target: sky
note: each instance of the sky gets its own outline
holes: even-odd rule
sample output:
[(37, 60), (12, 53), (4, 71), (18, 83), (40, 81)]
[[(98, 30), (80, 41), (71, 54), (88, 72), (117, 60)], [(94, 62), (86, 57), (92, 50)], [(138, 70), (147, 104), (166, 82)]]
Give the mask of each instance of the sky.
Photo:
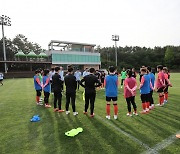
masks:
[[(42, 48), (47, 49), (48, 47), (48, 43), (52, 40), (68, 41), (86, 43), (99, 45), (102, 47), (106, 47), (113, 46), (112, 35), (119, 35), (119, 39), (118, 46), (144, 46), (148, 47), (172, 45), (180, 45), (180, 0), (0, 0), (0, 15), (6, 15), (10, 17), (12, 25), (11, 27), (7, 26), (5, 28), (5, 36), (12, 39), (18, 34), (22, 34), (26, 36), (29, 41), (38, 43)], [(2, 33), (0, 31), (0, 37), (2, 37)]]

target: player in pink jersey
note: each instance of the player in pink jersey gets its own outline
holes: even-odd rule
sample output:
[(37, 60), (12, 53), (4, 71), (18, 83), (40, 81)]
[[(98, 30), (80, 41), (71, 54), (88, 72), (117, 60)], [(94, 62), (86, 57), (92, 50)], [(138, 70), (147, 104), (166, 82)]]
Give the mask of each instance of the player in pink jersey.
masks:
[(170, 83), (168, 70), (167, 67), (163, 67), (163, 69), (165, 80), (165, 88), (163, 89), (164, 93), (164, 103), (165, 105), (168, 101), (168, 88), (169, 86), (172, 87), (172, 84)]
[(124, 96), (126, 100), (127, 104), (128, 111), (127, 116), (132, 116), (131, 111), (131, 103), (133, 106), (134, 110), (133, 114), (136, 115), (138, 115), (137, 111), (137, 107), (135, 101), (136, 90), (137, 86), (136, 80), (133, 76), (132, 78), (132, 72), (131, 70), (127, 70), (127, 78), (125, 79), (124, 86)]
[(155, 86), (157, 90), (157, 91), (159, 94), (159, 104), (156, 105), (158, 106), (163, 106), (164, 100), (164, 93), (163, 93), (165, 86), (165, 77), (163, 71), (163, 66), (162, 65), (158, 65), (157, 68), (158, 73), (156, 82)]

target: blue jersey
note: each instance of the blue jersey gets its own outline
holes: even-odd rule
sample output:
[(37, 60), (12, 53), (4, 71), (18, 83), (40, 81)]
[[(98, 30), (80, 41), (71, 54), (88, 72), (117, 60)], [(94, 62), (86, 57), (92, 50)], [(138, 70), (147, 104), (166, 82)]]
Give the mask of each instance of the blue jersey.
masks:
[(150, 79), (151, 82), (153, 87), (154, 87), (155, 81), (155, 75), (152, 73), (147, 74), (149, 75)]
[(150, 76), (147, 74), (146, 74), (142, 76), (141, 80), (141, 84), (143, 84), (141, 88), (140, 89), (140, 93), (143, 94), (149, 94), (150, 92)]
[(47, 76), (43, 76), (43, 84), (44, 86), (47, 82), (47, 85), (45, 86), (43, 90), (46, 92), (49, 92), (50, 94), (50, 78)]
[(117, 97), (118, 93), (118, 79), (117, 75), (109, 75), (107, 76), (106, 76), (105, 80), (106, 96), (109, 97)]
[(35, 74), (34, 79), (34, 86), (35, 90), (42, 90), (42, 88), (40, 84), (41, 84), (40, 81), (39, 76), (36, 76)]

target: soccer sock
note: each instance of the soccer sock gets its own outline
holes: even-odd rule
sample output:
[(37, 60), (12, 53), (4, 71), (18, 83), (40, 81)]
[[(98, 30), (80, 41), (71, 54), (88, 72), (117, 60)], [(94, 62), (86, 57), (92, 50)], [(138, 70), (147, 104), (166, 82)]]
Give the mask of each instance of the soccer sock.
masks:
[(164, 100), (164, 95), (162, 95), (161, 98), (160, 102), (161, 100), (161, 103), (159, 104), (163, 104)]
[(159, 103), (160, 105), (163, 104), (164, 100), (164, 95), (159, 95)]
[(159, 95), (159, 104), (161, 104), (162, 99), (162, 95), (160, 93)]
[(40, 100), (39, 96), (36, 96), (36, 102), (39, 103), (39, 98)]
[(117, 115), (118, 111), (118, 107), (117, 104), (113, 104), (114, 106), (114, 115)]
[(149, 110), (150, 102), (146, 102), (146, 108), (148, 108)]
[(164, 99), (167, 100), (168, 100), (168, 93), (167, 91), (164, 95)]
[(142, 103), (142, 106), (143, 110), (146, 110), (146, 103)]
[(161, 104), (165, 103), (164, 102), (164, 95), (162, 95), (161, 100)]
[(107, 103), (106, 108), (107, 115), (110, 115), (110, 104), (108, 104)]

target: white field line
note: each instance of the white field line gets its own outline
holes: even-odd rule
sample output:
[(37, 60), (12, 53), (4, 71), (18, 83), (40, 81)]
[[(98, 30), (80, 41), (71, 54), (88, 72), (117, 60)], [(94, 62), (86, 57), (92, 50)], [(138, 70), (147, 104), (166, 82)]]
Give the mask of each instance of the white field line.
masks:
[(107, 120), (100, 117), (101, 116), (96, 115), (96, 117), (100, 120), (113, 128), (119, 132), (126, 136), (140, 145), (144, 147), (147, 151), (152, 150), (149, 146), (138, 139), (124, 131), (119, 128), (112, 123)]
[(180, 131), (177, 131), (179, 132), (175, 132), (177, 133), (168, 137), (168, 138), (157, 144), (152, 148), (144, 152), (144, 154), (157, 154), (158, 152), (159, 151), (167, 147), (177, 140), (176, 135), (176, 134), (180, 134)]

